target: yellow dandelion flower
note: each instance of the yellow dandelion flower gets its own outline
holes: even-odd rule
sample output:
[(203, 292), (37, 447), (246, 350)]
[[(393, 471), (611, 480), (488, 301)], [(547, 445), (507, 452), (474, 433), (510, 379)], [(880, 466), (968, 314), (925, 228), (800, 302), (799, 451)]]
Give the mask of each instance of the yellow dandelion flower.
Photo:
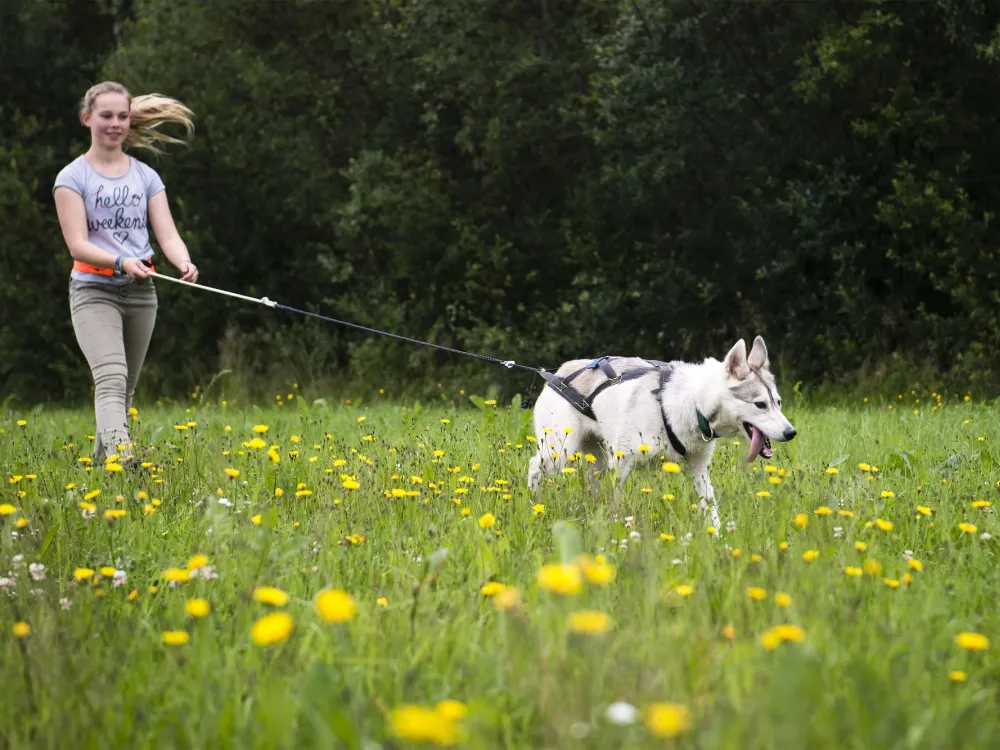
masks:
[(865, 551), (867, 548), (867, 543), (860, 541), (856, 541), (854, 546), (857, 551)]
[(357, 607), (355, 601), (351, 595), (345, 591), (337, 589), (326, 589), (316, 595), (314, 603), (317, 611), (323, 619), (330, 623), (337, 624), (347, 622), (356, 615)]
[(264, 434), (269, 430), (269, 426), (263, 424), (253, 425), (253, 432), (259, 434)]
[(674, 474), (681, 472), (681, 468), (678, 464), (673, 462), (668, 461), (663, 463), (661, 468), (663, 472)]
[(206, 616), (210, 613), (211, 607), (209, 601), (203, 598), (193, 598), (186, 601), (185, 606), (185, 610), (188, 615), (195, 618), (202, 618)]
[(879, 518), (881, 519), (876, 519), (875, 524), (880, 530), (887, 532), (892, 531), (894, 527), (893, 523), (889, 521)]
[(874, 577), (880, 575), (882, 571), (881, 563), (873, 559), (864, 560), (862, 567), (865, 572)]
[(376, 599), (376, 605), (380, 607), (388, 607), (388, 599), (385, 597), (380, 597)]
[(177, 568), (173, 567), (165, 570), (161, 573), (161, 577), (166, 581), (180, 583), (190, 581), (190, 570), (183, 568)]
[(825, 473), (829, 475), (835, 475), (839, 474), (839, 469), (836, 467), (831, 467), (833, 466), (826, 468)]
[(582, 588), (582, 577), (579, 569), (576, 565), (562, 564), (545, 564), (539, 571), (537, 581), (540, 586), (553, 593), (563, 595), (578, 595)]
[(764, 498), (769, 498), (772, 494), (768, 491), (758, 491), (756, 494), (757, 497)]
[(490, 528), (494, 526), (496, 522), (494, 515), (490, 513), (485, 513), (479, 518), (478, 523), (481, 528), (485, 529)]
[(789, 607), (791, 605), (792, 599), (790, 595), (784, 592), (779, 592), (775, 594), (774, 599), (775, 603), (780, 607), (785, 608)]
[(863, 575), (863, 570), (859, 567), (852, 566), (848, 566), (844, 568), (845, 574), (851, 577), (859, 577)]
[(890, 498), (896, 497), (894, 491), (884, 490), (880, 493), (880, 497), (885, 499)]
[(966, 522), (958, 524), (958, 528), (964, 533), (973, 534), (977, 531), (977, 526), (973, 524)]
[(265, 586), (255, 588), (253, 595), (253, 600), (266, 604), (279, 607), (288, 603), (290, 597), (288, 593), (275, 587)]
[(955, 639), (956, 645), (963, 649), (967, 650), (984, 651), (989, 649), (990, 643), (988, 637), (979, 633), (966, 631), (958, 634)]
[(414, 705), (403, 705), (393, 710), (390, 719), (393, 733), (400, 738), (417, 742), (423, 742), (435, 744), (439, 746), (449, 746), (455, 744), (458, 740), (458, 728), (456, 722), (444, 713), (436, 710)]
[(826, 506), (820, 506), (814, 510), (815, 515), (820, 516), (826, 516), (832, 514), (832, 509)]
[(797, 513), (794, 518), (794, 523), (798, 528), (802, 529), (806, 527), (808, 523), (809, 519), (806, 513)]
[(802, 556), (803, 560), (808, 563), (818, 558), (819, 554), (818, 550), (811, 549), (805, 551)]
[(8, 503), (0, 504), (0, 516), (4, 516), (13, 514), (17, 512), (17, 508), (13, 505)]
[(187, 644), (190, 640), (190, 635), (187, 631), (181, 630), (175, 630), (171, 631), (164, 631), (161, 635), (162, 642), (166, 645), (173, 646), (178, 646)]
[(235, 479), (239, 477), (241, 473), (238, 469), (230, 467), (224, 468), (224, 472), (230, 479)]
[(521, 599), (519, 591), (512, 587), (508, 586), (496, 594), (492, 598), (492, 602), (495, 608), (499, 611), (506, 611), (518, 606)]
[(254, 644), (261, 646), (269, 646), (285, 641), (291, 634), (294, 628), (294, 621), (290, 615), (285, 612), (275, 612), (264, 616), (256, 621), (251, 628), (251, 638)]
[(691, 585), (686, 584), (682, 584), (674, 587), (674, 592), (680, 596), (685, 598), (691, 596), (695, 588)]
[(766, 590), (760, 587), (754, 586), (747, 588), (746, 593), (750, 598), (761, 602), (767, 598), (768, 594)]
[(606, 585), (615, 579), (615, 567), (608, 564), (601, 559), (595, 561), (587, 555), (578, 558), (578, 563), (587, 581), (596, 585)]
[(575, 633), (590, 635), (598, 635), (606, 633), (610, 629), (611, 621), (609, 615), (603, 612), (591, 610), (583, 610), (571, 613), (568, 618), (568, 625), (570, 630)]
[(907, 562), (909, 568), (919, 572), (923, 570), (923, 565), (921, 561), (914, 559), (910, 558)]
[(949, 679), (953, 682), (963, 682), (967, 681), (968, 677), (967, 672), (960, 670), (952, 670), (948, 672)]
[(89, 568), (82, 567), (78, 568), (75, 568), (73, 572), (73, 576), (76, 581), (80, 582), (91, 579), (95, 575), (95, 571)]
[(651, 734), (657, 737), (670, 738), (676, 737), (691, 729), (691, 720), (689, 712), (686, 706), (676, 703), (654, 703), (646, 708), (644, 715), (644, 723)]
[(504, 590), (507, 587), (501, 582), (491, 581), (481, 587), (480, 592), (484, 597), (492, 597)]
[(20, 639), (26, 638), (30, 633), (31, 627), (27, 622), (19, 621), (14, 623), (12, 630), (14, 637)]
[(446, 699), (441, 701), (435, 706), (435, 710), (445, 717), (454, 721), (458, 721), (468, 714), (468, 707), (463, 702), (452, 699)]

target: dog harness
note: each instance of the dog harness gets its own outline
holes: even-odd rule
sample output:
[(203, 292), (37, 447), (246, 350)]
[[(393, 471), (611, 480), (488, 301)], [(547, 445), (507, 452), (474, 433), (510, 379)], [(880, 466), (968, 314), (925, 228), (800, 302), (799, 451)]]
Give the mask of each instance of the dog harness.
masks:
[[(654, 395), (660, 394), (672, 378), (674, 368), (670, 363), (654, 360), (646, 360), (650, 367), (642, 367), (620, 374), (612, 367), (611, 360), (617, 357), (603, 356), (594, 360), (587, 365), (564, 377), (543, 370), (539, 373), (546, 380), (546, 384), (570, 403), (575, 409), (588, 418), (597, 421), (592, 405), (596, 397), (606, 389), (617, 384), (642, 377), (652, 372), (659, 372), (659, 385), (650, 392)], [(571, 382), (586, 370), (592, 370), (599, 368), (608, 379), (599, 385), (589, 396), (585, 396), (571, 386)], [(719, 437), (710, 422), (716, 417), (716, 412), (707, 417), (696, 407), (696, 420), (703, 439), (706, 442)], [(660, 411), (667, 437), (675, 451), (681, 456), (686, 456), (687, 450), (672, 428), (661, 401)]]

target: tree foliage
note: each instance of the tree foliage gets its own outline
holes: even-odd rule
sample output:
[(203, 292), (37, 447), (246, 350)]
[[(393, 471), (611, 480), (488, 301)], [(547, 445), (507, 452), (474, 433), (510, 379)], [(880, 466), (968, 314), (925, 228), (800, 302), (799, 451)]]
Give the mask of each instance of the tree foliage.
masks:
[[(988, 390), (1000, 366), (995, 217), (998, 154), (992, 107), (1000, 57), (1000, 6), (987, 2), (840, 3), (554, 0), (289, 0), (277, 4), (242, 0), (137, 0), (133, 3), (12, 0), (0, 12), (3, 28), (0, 198), (10, 209), (1, 283), (5, 286), (0, 382), (27, 397), (78, 393), (85, 372), (69, 326), (61, 265), (68, 266), (49, 192), (56, 171), (84, 146), (74, 107), (88, 84), (102, 77), (178, 97), (199, 117), (191, 147), (151, 161), (164, 177), (179, 226), (200, 265), (203, 283), (457, 348), (550, 367), (569, 357), (631, 352), (660, 359), (720, 356), (734, 339), (762, 333), (785, 371), (812, 384), (915, 369)], [(160, 283), (161, 313), (145, 380), (160, 392), (178, 392), (228, 366), (250, 383), (319, 379), (431, 385), (446, 375), (516, 391), (526, 384), (470, 359)]]

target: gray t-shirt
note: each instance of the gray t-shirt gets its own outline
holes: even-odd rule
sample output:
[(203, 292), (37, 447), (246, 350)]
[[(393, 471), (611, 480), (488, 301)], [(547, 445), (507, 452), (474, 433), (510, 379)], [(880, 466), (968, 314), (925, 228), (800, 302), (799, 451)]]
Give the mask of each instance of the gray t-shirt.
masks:
[[(56, 178), (53, 189), (64, 186), (81, 195), (85, 205), (89, 241), (99, 247), (117, 255), (145, 260), (154, 255), (149, 240), (147, 213), (149, 199), (166, 188), (156, 170), (129, 155), (129, 170), (118, 178), (107, 177), (98, 172), (82, 154), (61, 170)], [(110, 284), (127, 284), (133, 280), (128, 276), (106, 276), (73, 270), (70, 278)]]

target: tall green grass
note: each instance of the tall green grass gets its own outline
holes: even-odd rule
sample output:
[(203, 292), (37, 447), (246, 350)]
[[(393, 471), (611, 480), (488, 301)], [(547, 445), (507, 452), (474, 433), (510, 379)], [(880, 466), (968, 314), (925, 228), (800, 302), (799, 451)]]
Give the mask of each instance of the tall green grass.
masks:
[[(170, 404), (142, 411), (132, 429), (145, 469), (117, 472), (84, 463), (92, 448), (90, 411), (7, 413), (2, 420), (0, 515), (0, 744), (6, 747), (196, 747), (203, 748), (408, 747), (415, 727), (471, 748), (711, 747), (716, 748), (995, 748), (1000, 729), (998, 522), (998, 420), (986, 404), (892, 395), (892, 400), (846, 408), (799, 408), (790, 415), (800, 435), (766, 462), (744, 463), (746, 442), (722, 441), (712, 472), (723, 526), (711, 534), (687, 475), (664, 472), (658, 457), (632, 475), (619, 504), (606, 477), (596, 498), (586, 489), (584, 456), (577, 473), (555, 476), (536, 500), (526, 489), (529, 412), (503, 404), (409, 408), (391, 402), (330, 404), (284, 397), (269, 404)], [(608, 573), (615, 575), (602, 585), (583, 575), (579, 593), (561, 596), (539, 585), (538, 573), (546, 563)], [(253, 623), (275, 610), (290, 614), (295, 628), (285, 641), (262, 647), (250, 638)], [(348, 591), (357, 609), (347, 622), (329, 623), (314, 606), (319, 591)], [(568, 618), (580, 610), (610, 615), (605, 634), (571, 633)], [(676, 739), (657, 738), (650, 706), (675, 703)], [(195, 555), (206, 555), (211, 573), (171, 584)], [(617, 700), (637, 707), (636, 721), (622, 726), (605, 714)], [(255, 601), (254, 590), (266, 585), (288, 593), (286, 605)], [(994, 643), (971, 651), (956, 641), (961, 633), (979, 633)], [(394, 723), (392, 712), (408, 704), (431, 710), (411, 713), (408, 728)], [(206, 598), (212, 611), (199, 619), (185, 612), (186, 601)], [(189, 634), (183, 646), (163, 643), (170, 630)], [(481, 593), (490, 581), (509, 588), (500, 598)], [(464, 709), (432, 710), (444, 700), (462, 701)]]

